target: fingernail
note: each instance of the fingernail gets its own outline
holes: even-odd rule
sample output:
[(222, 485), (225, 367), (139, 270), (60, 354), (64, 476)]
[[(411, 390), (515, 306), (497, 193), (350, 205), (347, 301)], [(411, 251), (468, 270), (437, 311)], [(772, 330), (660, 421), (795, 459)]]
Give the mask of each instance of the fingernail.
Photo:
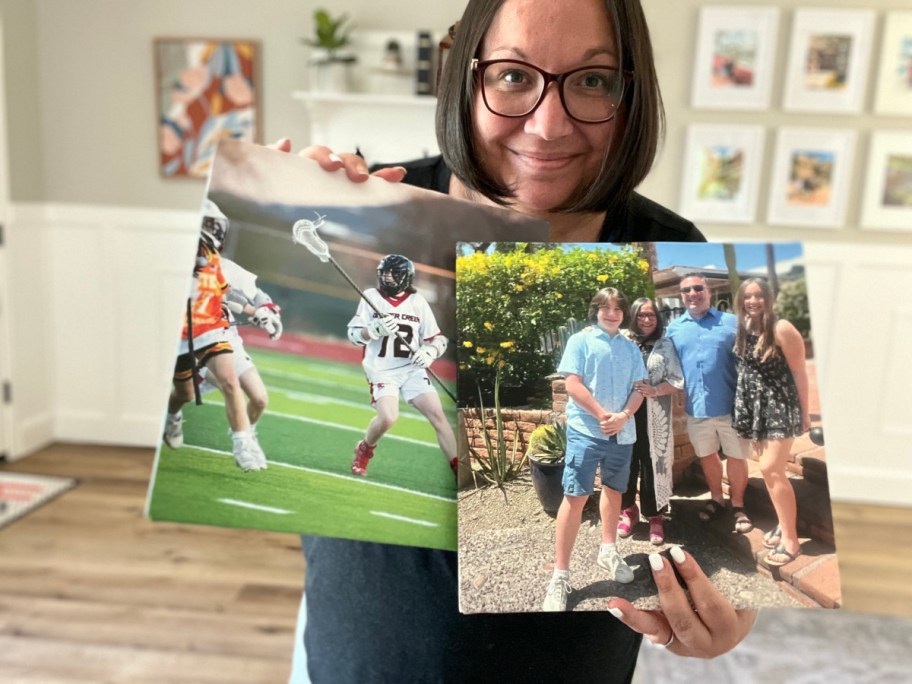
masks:
[(335, 153), (331, 153), (328, 157), (330, 161), (337, 163), (342, 163), (343, 160)]
[(608, 612), (615, 617), (619, 619), (623, 617), (623, 612), (619, 609), (615, 607), (608, 608)]
[(685, 559), (685, 555), (682, 549), (678, 546), (672, 546), (669, 552), (674, 561), (678, 564), (684, 563)]
[(651, 553), (653, 554), (649, 554), (649, 562), (651, 567), (653, 571), (657, 572), (662, 570), (664, 566), (663, 560), (660, 554), (656, 553)]
[(405, 175), (407, 174), (407, 170), (405, 167), (401, 166), (395, 166), (397, 167), (393, 167), (397, 170), (399, 170)]
[(359, 169), (358, 171), (358, 175), (362, 177), (367, 177), (370, 175), (367, 169)]

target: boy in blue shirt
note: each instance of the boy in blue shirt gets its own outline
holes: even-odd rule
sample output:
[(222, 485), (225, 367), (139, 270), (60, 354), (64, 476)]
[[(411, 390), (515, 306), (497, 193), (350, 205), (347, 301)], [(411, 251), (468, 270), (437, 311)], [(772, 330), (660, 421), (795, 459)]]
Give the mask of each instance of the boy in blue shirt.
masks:
[(618, 332), (626, 319), (628, 307), (624, 295), (615, 288), (604, 288), (593, 297), (589, 309), (589, 320), (596, 324), (570, 337), (557, 371), (564, 375), (569, 399), (567, 410), (567, 451), (563, 479), (564, 497), (556, 518), (555, 565), (543, 605), (543, 611), (564, 611), (571, 588), (569, 566), (571, 554), (581, 524), (583, 507), (593, 491), (596, 469), (600, 467), (601, 489), (599, 506), (602, 528), (602, 543), (596, 564), (607, 570), (613, 580), (626, 584), (633, 580), (633, 572), (616, 550), (616, 535), (622, 495), (626, 489), (633, 443), (637, 439), (632, 417), (643, 401), (642, 395), (633, 391), (633, 384), (647, 377), (639, 347)]

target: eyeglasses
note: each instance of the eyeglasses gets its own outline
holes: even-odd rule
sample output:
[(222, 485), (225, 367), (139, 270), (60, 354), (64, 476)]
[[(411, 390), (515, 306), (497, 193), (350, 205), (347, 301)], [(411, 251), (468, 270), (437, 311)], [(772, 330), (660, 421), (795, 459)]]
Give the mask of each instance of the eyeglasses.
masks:
[(635, 317), (639, 320), (644, 320), (655, 319), (657, 318), (656, 314), (652, 313), (638, 313)]
[(473, 59), (470, 66), (480, 80), (483, 99), (488, 110), (497, 115), (509, 118), (520, 118), (533, 113), (542, 102), (548, 85), (553, 82), (558, 84), (560, 99), (567, 114), (571, 119), (583, 123), (600, 123), (609, 121), (616, 115), (622, 101), (626, 83), (632, 76), (632, 72), (625, 72), (611, 66), (587, 66), (558, 74), (548, 72), (534, 65), (516, 60), (495, 60), (481, 61)]
[(681, 287), (680, 292), (683, 294), (688, 294), (692, 291), (699, 293), (705, 290), (705, 285), (695, 285), (688, 287)]

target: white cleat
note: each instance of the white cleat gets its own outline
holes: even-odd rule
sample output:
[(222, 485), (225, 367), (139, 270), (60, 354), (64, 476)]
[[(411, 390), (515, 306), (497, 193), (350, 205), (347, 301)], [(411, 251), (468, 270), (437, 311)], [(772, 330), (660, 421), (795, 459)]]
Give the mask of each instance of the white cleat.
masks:
[(242, 437), (234, 438), (233, 453), (237, 465), (245, 472), (260, 470), (260, 458), (257, 452), (259, 449), (259, 454), (262, 454), (254, 440), (249, 437)]
[(184, 442), (183, 431), (183, 416), (180, 412), (174, 416), (168, 414), (166, 418), (163, 439), (166, 445), (173, 449), (178, 449), (182, 447)]

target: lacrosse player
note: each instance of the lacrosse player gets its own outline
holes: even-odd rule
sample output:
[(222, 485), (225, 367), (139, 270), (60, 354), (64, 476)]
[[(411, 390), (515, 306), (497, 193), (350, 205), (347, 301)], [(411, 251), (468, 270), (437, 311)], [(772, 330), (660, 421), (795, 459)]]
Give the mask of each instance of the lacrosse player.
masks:
[(370, 386), (371, 402), (376, 411), (362, 440), (356, 445), (351, 470), (356, 475), (365, 476), (369, 462), (381, 437), (392, 428), (398, 418), (400, 396), (422, 413), (434, 427), (440, 448), (455, 473), (456, 467), (456, 439), (443, 410), (440, 399), (425, 370), (446, 350), (447, 343), (426, 300), (413, 287), (415, 271), (413, 263), (403, 255), (391, 254), (381, 260), (377, 269), (378, 286), (365, 291), (364, 295), (382, 315), (377, 313), (362, 299), (354, 316), (348, 325), (348, 336), (351, 342), (364, 347), (363, 367)]
[[(256, 285), (257, 276), (224, 256), (221, 260), (222, 270), (230, 286), (224, 297), (223, 305), (230, 325), (228, 335), (233, 351), (234, 368), (242, 390), (247, 397), (246, 409), (252, 432), (256, 435), (256, 424), (268, 406), (268, 393), (260, 375), (245, 347), (243, 340), (238, 331), (236, 316), (246, 315), (250, 323), (266, 331), (274, 342), (281, 338), (283, 328), (281, 317), (281, 308), (272, 301), (271, 297)], [(204, 366), (200, 371), (200, 392), (204, 394), (218, 389), (217, 381)]]
[[(170, 448), (179, 448), (183, 445), (182, 406), (194, 398), (193, 375), (197, 367), (205, 367), (224, 396), (226, 413), (232, 436), (234, 459), (243, 471), (262, 470), (267, 467), (266, 459), (251, 429), (233, 360), (233, 348), (228, 337), (229, 322), (222, 308), (224, 297), (230, 286), (222, 270), (220, 253), (228, 230), (228, 219), (213, 202), (205, 200), (196, 262), (193, 274), (193, 293), (191, 297), (189, 322), (192, 329), (192, 339), (185, 317), (165, 423), (163, 439)], [(190, 349), (191, 338), (193, 351), (191, 356)]]

